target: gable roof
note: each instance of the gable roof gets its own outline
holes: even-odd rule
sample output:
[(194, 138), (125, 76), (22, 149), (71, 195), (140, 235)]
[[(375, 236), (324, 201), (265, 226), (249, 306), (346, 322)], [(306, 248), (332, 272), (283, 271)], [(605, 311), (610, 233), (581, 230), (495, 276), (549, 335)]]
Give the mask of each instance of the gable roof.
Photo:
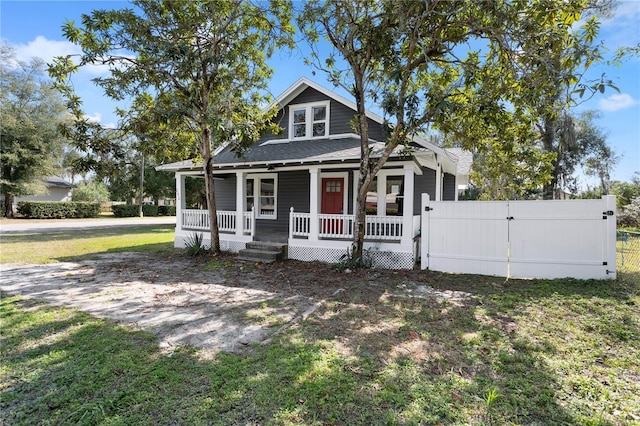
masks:
[[(311, 162), (336, 161), (359, 161), (360, 138), (357, 134), (332, 135), (330, 137), (310, 140), (306, 139), (286, 140), (275, 139), (260, 143), (256, 143), (239, 156), (226, 146), (219, 147), (214, 154), (214, 168), (250, 166), (256, 164), (268, 165), (273, 164), (302, 164)], [(340, 103), (356, 113), (357, 107), (355, 103), (320, 85), (306, 78), (302, 77), (290, 86), (269, 105), (266, 110), (277, 106), (280, 111), (308, 88), (312, 88), (330, 99)], [(422, 153), (429, 152), (434, 154), (437, 162), (441, 164), (445, 170), (451, 173), (459, 172), (457, 167), (458, 155), (435, 145), (419, 137), (414, 137), (413, 141), (415, 153)], [(191, 159), (180, 162), (158, 166), (157, 170), (177, 170), (192, 169), (198, 167)], [(386, 123), (384, 119), (378, 115), (367, 111), (366, 116), (373, 121), (380, 124)], [(370, 143), (374, 151), (379, 151), (384, 146), (382, 142), (371, 140)], [(405, 147), (400, 147), (394, 153), (396, 157)]]

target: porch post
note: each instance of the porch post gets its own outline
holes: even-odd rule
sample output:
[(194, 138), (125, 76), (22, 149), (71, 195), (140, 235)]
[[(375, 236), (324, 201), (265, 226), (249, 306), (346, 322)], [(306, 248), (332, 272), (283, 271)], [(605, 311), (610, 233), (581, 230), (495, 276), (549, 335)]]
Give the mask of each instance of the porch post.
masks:
[(319, 234), (319, 222), (320, 200), (320, 175), (318, 167), (313, 167), (309, 169), (310, 177), (310, 228), (309, 241), (317, 241)]
[(185, 175), (184, 175), (176, 171), (176, 230), (182, 230), (183, 226), (183, 211), (186, 207), (185, 200)]
[(246, 185), (245, 180), (245, 173), (238, 171), (236, 173), (236, 232), (235, 230), (236, 235), (241, 236), (244, 234), (244, 221), (245, 190)]
[(412, 247), (413, 239), (413, 226), (414, 182), (414, 171), (412, 166), (406, 165), (404, 167), (404, 183), (403, 206), (403, 229), (401, 241), (401, 245)]
[(376, 216), (386, 216), (386, 175), (382, 175), (378, 174), (377, 179), (377, 209), (376, 207), (377, 212)]

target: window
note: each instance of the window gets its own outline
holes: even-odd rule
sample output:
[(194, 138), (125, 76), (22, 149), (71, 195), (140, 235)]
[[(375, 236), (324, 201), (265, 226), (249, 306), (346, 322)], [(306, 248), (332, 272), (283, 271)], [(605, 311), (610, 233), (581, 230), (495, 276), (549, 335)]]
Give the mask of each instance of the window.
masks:
[(256, 175), (247, 177), (246, 186), (246, 203), (248, 211), (255, 206), (256, 218), (267, 219), (277, 219), (277, 175), (272, 174), (270, 175)]
[(301, 138), (318, 138), (328, 136), (329, 101), (319, 103), (298, 105), (294, 105), (290, 107), (290, 139)]
[(386, 209), (387, 215), (403, 215), (404, 182), (404, 176), (388, 176), (386, 180)]
[(383, 179), (383, 185), (386, 187), (384, 197), (385, 211), (383, 215), (391, 216), (402, 215), (403, 213), (404, 185), (404, 176), (383, 176), (375, 176), (368, 189), (366, 201), (366, 210), (367, 214), (374, 215), (378, 214), (378, 201), (379, 197), (378, 190), (378, 180)]

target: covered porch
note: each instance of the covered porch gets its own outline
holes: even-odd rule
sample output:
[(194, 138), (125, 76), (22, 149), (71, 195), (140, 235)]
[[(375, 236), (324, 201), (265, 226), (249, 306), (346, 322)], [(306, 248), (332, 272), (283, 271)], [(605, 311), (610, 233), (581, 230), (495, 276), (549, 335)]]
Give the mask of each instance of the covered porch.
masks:
[[(224, 208), (217, 211), (221, 250), (238, 253), (249, 243), (257, 240), (287, 243), (289, 258), (308, 261), (338, 262), (351, 246), (355, 221), (354, 211), (357, 174), (352, 168), (339, 170), (333, 165), (331, 169), (315, 166), (277, 171), (269, 170), (237, 171), (216, 184), (216, 202)], [(422, 171), (413, 163), (406, 163), (380, 173), (367, 200), (367, 213), (365, 225), (365, 248), (374, 266), (388, 268), (411, 268), (415, 265), (420, 222), (420, 217), (414, 210), (414, 176)], [(177, 172), (177, 220), (175, 246), (183, 248), (194, 233), (202, 234), (205, 244), (209, 243), (209, 214), (207, 208), (194, 208), (185, 204), (185, 178), (202, 175), (194, 172)], [(394, 187), (393, 202), (400, 203), (400, 208), (391, 208), (387, 187)], [(304, 184), (297, 188), (290, 183), (291, 175), (298, 182), (304, 179)], [(227, 209), (231, 205), (235, 205), (235, 210)], [(218, 203), (218, 197), (225, 201)]]

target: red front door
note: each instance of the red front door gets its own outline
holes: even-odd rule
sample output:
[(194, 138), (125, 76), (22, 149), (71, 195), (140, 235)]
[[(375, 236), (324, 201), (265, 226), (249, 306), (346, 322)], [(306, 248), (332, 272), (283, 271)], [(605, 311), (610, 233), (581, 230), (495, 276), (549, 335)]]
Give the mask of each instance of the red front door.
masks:
[[(322, 185), (321, 208), (321, 214), (331, 214), (342, 215), (344, 208), (344, 178), (322, 178)], [(331, 219), (325, 219), (321, 220), (321, 233), (341, 234), (343, 229), (343, 218), (333, 218)]]

